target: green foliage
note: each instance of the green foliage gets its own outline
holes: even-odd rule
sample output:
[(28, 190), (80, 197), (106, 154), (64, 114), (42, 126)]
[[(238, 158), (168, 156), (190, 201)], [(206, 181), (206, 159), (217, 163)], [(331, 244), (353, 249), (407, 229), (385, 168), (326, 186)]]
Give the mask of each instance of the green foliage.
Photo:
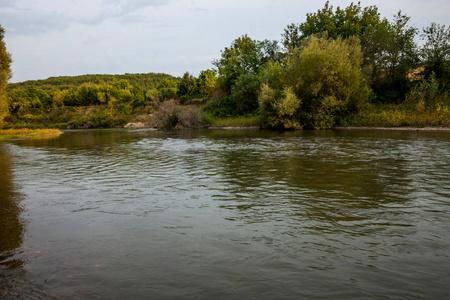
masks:
[(420, 52), (424, 65), (424, 69), (423, 73), (425, 78), (429, 78), (433, 73), (437, 80), (442, 84), (450, 84), (450, 26), (443, 26), (433, 23), (428, 27), (423, 29), (422, 39), (426, 40), (425, 44), (421, 47)]
[(221, 86), (225, 91), (230, 92), (233, 86), (240, 76), (244, 74), (255, 75), (257, 74), (261, 66), (262, 66), (269, 61), (281, 59), (281, 55), (278, 50), (278, 46), (276, 41), (271, 41), (267, 40), (260, 42), (252, 39), (246, 35), (235, 39), (229, 48), (227, 46), (221, 53), (221, 59), (213, 61), (213, 65), (217, 68), (219, 75), (219, 81)]
[(399, 11), (395, 16), (393, 22), (389, 23), (387, 27), (388, 34), (387, 39), (383, 42), (386, 48), (381, 58), (381, 62), (378, 68), (382, 71), (379, 77), (375, 78), (372, 86), (378, 97), (379, 101), (387, 103), (402, 103), (406, 94), (411, 89), (411, 82), (408, 74), (417, 67), (418, 57), (417, 48), (414, 39), (417, 33), (417, 29), (408, 25), (410, 18)]
[(11, 71), (10, 66), (12, 62), (11, 55), (7, 51), (6, 46), (4, 42), (4, 34), (5, 32), (2, 26), (0, 24), (0, 124), (2, 123), (4, 118), (8, 113), (8, 105), (6, 101), (6, 97), (4, 92), (7, 85), (8, 81), (11, 77)]
[(262, 66), (266, 63), (271, 62), (280, 62), (284, 60), (284, 53), (282, 52), (278, 43), (278, 41), (274, 40), (266, 40), (268, 39), (258, 42), (258, 46), (260, 49), (260, 62)]
[(416, 45), (414, 41), (418, 29), (408, 26), (410, 18), (399, 11), (392, 22), (380, 17), (376, 5), (362, 8), (360, 4), (351, 4), (342, 10), (339, 6), (334, 10), (327, 0), (323, 9), (319, 10), (315, 13), (308, 13), (305, 23), (288, 25), (283, 35), (283, 44), (286, 49), (303, 47), (303, 41), (312, 35), (325, 36), (334, 39), (339, 37), (347, 39), (353, 36), (358, 38), (364, 55), (362, 67), (376, 93), (378, 101), (387, 102), (401, 102), (411, 86), (408, 75), (417, 65), (418, 59)]
[(299, 122), (299, 112), (301, 105), (301, 100), (297, 98), (297, 97), (293, 91), (292, 87), (285, 87), (281, 93), (277, 93), (274, 89), (270, 88), (268, 84), (266, 83), (262, 85), (261, 92), (259, 99), (261, 109), (265, 114), (268, 120), (270, 126), (277, 128), (294, 129), (298, 129), (302, 128)]
[(162, 101), (175, 98), (177, 94), (177, 85), (178, 87), (177, 81), (167, 78), (165, 78), (160, 81), (156, 87), (156, 88), (158, 92), (158, 98)]
[(91, 123), (93, 127), (98, 128), (106, 128), (110, 127), (121, 126), (128, 122), (131, 116), (125, 112), (119, 110), (107, 109), (99, 109), (84, 119), (82, 123), (86, 124), (87, 123)]
[(443, 107), (439, 106), (433, 111), (429, 110), (422, 111), (412, 110), (402, 105), (384, 104), (378, 103), (376, 104), (368, 104), (366, 108), (355, 114), (349, 115), (342, 119), (340, 125), (343, 126), (359, 126), (382, 127), (391, 127), (412, 126), (416, 127), (437, 126), (450, 126), (450, 108), (447, 106)]
[[(262, 87), (260, 99), (261, 110), (267, 115), (270, 125), (275, 127), (294, 128), (302, 127), (313, 128), (328, 128), (336, 124), (340, 117), (352, 110), (357, 110), (368, 99), (370, 91), (364, 78), (361, 67), (362, 55), (358, 42), (354, 39), (343, 40), (339, 38), (330, 41), (326, 36), (319, 38), (312, 35), (302, 49), (293, 49), (286, 62), (286, 71), (282, 71), (280, 66), (275, 64), (267, 66), (260, 74), (266, 80)], [(275, 80), (275, 74), (284, 74), (284, 81)]]
[(236, 115), (244, 115), (253, 114), (258, 108), (258, 98), (260, 87), (260, 82), (258, 76), (249, 74), (242, 74), (237, 80), (235, 84), (232, 88), (230, 96), (236, 104)]
[(301, 47), (302, 41), (312, 35), (321, 36), (325, 34), (330, 38), (336, 39), (338, 36), (345, 39), (354, 36), (358, 37), (362, 43), (363, 50), (365, 46), (365, 36), (371, 34), (377, 29), (379, 29), (379, 25), (384, 22), (380, 17), (376, 6), (371, 6), (362, 8), (359, 3), (356, 5), (352, 3), (346, 8), (342, 9), (339, 6), (334, 12), (332, 4), (331, 6), (327, 0), (325, 7), (315, 13), (307, 13), (305, 22), (300, 24), (291, 24), (284, 30), (282, 42), (286, 49)]
[[(7, 101), (11, 114), (6, 121), (31, 126), (51, 126), (56, 123), (58, 127), (62, 127), (73, 124), (76, 128), (88, 122), (97, 127), (117, 126), (130, 119), (132, 114), (144, 110), (146, 105), (149, 105), (158, 94), (157, 87), (159, 87), (162, 97), (174, 97), (174, 87), (176, 90), (177, 79), (169, 75), (163, 74), (151, 74), (99, 75), (87, 75), (71, 77), (56, 77), (45, 80), (30, 81), (8, 85)], [(86, 116), (81, 116), (78, 107), (87, 107), (95, 105), (94, 113), (90, 110), (86, 111)], [(143, 82), (149, 90), (140, 86), (137, 82)], [(68, 110), (69, 107), (75, 109), (74, 111)]]
[(188, 72), (186, 72), (178, 83), (176, 95), (184, 100), (188, 99), (194, 96), (199, 94), (199, 89), (198, 87), (196, 78)]
[(217, 82), (217, 73), (213, 70), (208, 69), (206, 70), (202, 70), (199, 75), (197, 81), (197, 88), (199, 93), (207, 97), (211, 97), (213, 94), (216, 88)]
[(39, 86), (29, 85), (25, 87), (17, 87), (9, 91), (7, 96), (9, 107), (11, 113), (5, 120), (11, 123), (24, 124), (24, 126), (48, 126), (65, 127), (72, 124), (76, 129), (88, 123), (95, 127), (111, 127), (123, 125), (127, 121), (131, 119), (133, 114), (151, 101), (146, 91), (139, 86), (130, 84), (128, 80), (124, 79), (109, 83), (102, 82), (97, 84), (85, 82), (78, 86), (60, 90), (58, 87), (45, 85)]
[(123, 80), (127, 80), (131, 86), (139, 86), (148, 91), (155, 90), (158, 83), (164, 79), (168, 79), (179, 80), (171, 75), (160, 73), (146, 73), (144, 74), (134, 74), (112, 75), (107, 74), (103, 75), (91, 75), (69, 76), (51, 77), (44, 80), (33, 80), (10, 84), (9, 83), (8, 90), (18, 88), (27, 88), (32, 86), (41, 88), (44, 86), (60, 89), (67, 89), (78, 86), (84, 83), (100, 84), (105, 83), (111, 84)]
[(237, 106), (235, 101), (232, 97), (226, 96), (228, 97), (223, 97), (219, 99), (213, 100), (211, 101), (203, 107), (203, 110), (211, 115), (215, 117), (231, 117), (236, 115), (237, 111)]
[(407, 96), (404, 105), (407, 108), (412, 111), (416, 111), (420, 112), (427, 111), (436, 111), (440, 107), (450, 107), (450, 92), (445, 90), (445, 88), (441, 88), (439, 82), (436, 78), (435, 74), (433, 72), (429, 78), (424, 80), (415, 86)]
[(235, 117), (219, 118), (213, 118), (210, 122), (212, 127), (239, 127), (237, 128), (244, 127), (263, 127), (264, 125), (264, 120), (261, 115), (257, 115), (259, 116), (239, 116)]

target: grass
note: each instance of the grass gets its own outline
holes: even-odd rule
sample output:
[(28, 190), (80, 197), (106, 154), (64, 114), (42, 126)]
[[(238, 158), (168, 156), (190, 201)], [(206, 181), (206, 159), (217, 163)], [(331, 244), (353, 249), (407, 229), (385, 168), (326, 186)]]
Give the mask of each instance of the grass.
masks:
[(21, 129), (0, 129), (0, 141), (11, 139), (27, 137), (45, 135), (56, 134), (60, 134), (61, 132), (60, 130), (56, 129), (32, 129), (25, 128)]
[(255, 126), (259, 127), (263, 124), (263, 120), (262, 116), (256, 116), (244, 117), (240, 116), (240, 117), (214, 118), (211, 122), (211, 127), (255, 127)]
[(380, 127), (403, 127), (407, 126), (414, 127), (450, 127), (450, 109), (446, 106), (443, 107), (439, 106), (434, 110), (422, 111), (413, 111), (406, 109), (399, 105), (375, 105), (357, 114), (352, 115), (343, 120), (340, 125), (345, 126), (357, 126)]

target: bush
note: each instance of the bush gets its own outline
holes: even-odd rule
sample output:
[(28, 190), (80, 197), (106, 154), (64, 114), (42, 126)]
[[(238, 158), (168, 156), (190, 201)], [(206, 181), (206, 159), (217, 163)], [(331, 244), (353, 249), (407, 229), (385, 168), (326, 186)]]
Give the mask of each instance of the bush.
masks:
[(214, 100), (213, 100), (203, 107), (204, 111), (216, 117), (230, 117), (235, 115), (237, 110), (237, 105), (234, 99), (228, 96), (220, 99)]
[(448, 91), (446, 91), (445, 87), (440, 87), (440, 84), (433, 73), (428, 80), (424, 80), (415, 86), (411, 91), (406, 97), (404, 104), (405, 108), (406, 108), (412, 111), (436, 111), (439, 106), (444, 107), (450, 106), (450, 96)]
[(259, 100), (261, 108), (266, 113), (269, 123), (272, 127), (278, 127), (288, 129), (299, 129), (302, 127), (299, 123), (297, 114), (301, 104), (301, 102), (293, 92), (292, 88), (288, 87), (285, 88), (280, 95), (277, 95), (273, 89), (267, 84), (263, 84), (261, 90)]
[(258, 97), (260, 89), (260, 82), (257, 76), (248, 74), (242, 74), (237, 80), (235, 84), (232, 88), (231, 97), (236, 104), (236, 115), (246, 115), (254, 113), (258, 108)]
[(302, 51), (296, 50), (287, 62), (287, 75), (296, 95), (302, 99), (301, 118), (306, 127), (315, 128), (326, 128), (334, 125), (338, 116), (346, 113), (348, 109), (356, 110), (368, 99), (370, 91), (361, 71), (362, 55), (360, 47), (356, 39), (343, 40), (339, 38), (335, 40), (329, 40), (325, 37), (319, 38), (312, 36)]
[(205, 118), (204, 114), (198, 107), (194, 106), (184, 106), (180, 105), (173, 100), (168, 100), (170, 101), (165, 101), (158, 104), (156, 113), (155, 114), (155, 123), (154, 125), (160, 129), (177, 129), (194, 128), (198, 128), (204, 124)]
[[(328, 128), (334, 126), (342, 116), (359, 110), (367, 100), (370, 94), (370, 90), (365, 80), (361, 69), (362, 55), (360, 47), (356, 39), (343, 40), (339, 38), (335, 40), (329, 40), (326, 36), (321, 38), (311, 36), (302, 49), (294, 49), (287, 58), (285, 71), (281, 66), (276, 64), (269, 65), (260, 73), (263, 80), (263, 89), (259, 100), (262, 111), (267, 117), (270, 124), (275, 127), (294, 128), (302, 127), (311, 128)], [(282, 81), (276, 78), (281, 75)]]

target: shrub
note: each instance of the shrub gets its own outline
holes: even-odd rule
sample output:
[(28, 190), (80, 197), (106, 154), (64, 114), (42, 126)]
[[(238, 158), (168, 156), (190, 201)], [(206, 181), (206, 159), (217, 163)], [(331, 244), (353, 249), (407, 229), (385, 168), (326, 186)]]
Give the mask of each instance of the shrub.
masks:
[[(326, 36), (321, 38), (311, 36), (301, 49), (294, 49), (287, 58), (285, 71), (281, 66), (276, 64), (268, 65), (261, 73), (263, 84), (260, 99), (260, 105), (263, 112), (268, 118), (269, 123), (274, 127), (295, 128), (301, 127), (312, 128), (329, 128), (336, 124), (340, 117), (350, 112), (356, 112), (367, 100), (370, 94), (370, 90), (365, 80), (361, 69), (362, 55), (360, 47), (356, 39), (343, 40), (339, 38), (335, 40), (329, 40)], [(282, 79), (277, 79), (281, 75)]]
[(198, 128), (204, 124), (205, 117), (202, 111), (198, 107), (194, 106), (184, 106), (180, 105), (173, 100), (168, 100), (170, 101), (165, 101), (158, 104), (156, 113), (155, 114), (155, 123), (154, 125), (160, 129), (177, 129), (194, 128)]
[(411, 91), (406, 97), (404, 104), (405, 108), (406, 108), (412, 111), (436, 111), (439, 106), (450, 106), (450, 96), (448, 91), (446, 91), (445, 87), (440, 87), (440, 84), (433, 73), (428, 80), (424, 80), (415, 86)]
[(220, 99), (214, 100), (213, 100), (203, 107), (204, 111), (216, 117), (228, 117), (236, 115), (237, 107), (236, 101), (232, 98), (228, 96)]
[(260, 89), (260, 82), (257, 76), (248, 74), (242, 74), (237, 80), (235, 84), (232, 88), (231, 97), (236, 104), (236, 115), (243, 115), (250, 114), (254, 113), (257, 108), (258, 110), (258, 97)]
[(291, 87), (285, 87), (281, 94), (277, 95), (275, 91), (266, 84), (262, 84), (261, 93), (259, 99), (260, 105), (262, 109), (266, 113), (269, 123), (272, 127), (279, 127), (289, 129), (298, 129), (302, 126), (299, 124), (297, 115), (301, 104), (301, 100), (297, 98)]

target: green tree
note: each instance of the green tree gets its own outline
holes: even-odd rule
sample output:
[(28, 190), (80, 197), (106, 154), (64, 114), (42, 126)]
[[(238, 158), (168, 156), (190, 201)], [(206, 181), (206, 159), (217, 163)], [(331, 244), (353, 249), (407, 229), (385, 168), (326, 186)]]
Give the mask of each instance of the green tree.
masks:
[(199, 75), (197, 81), (197, 88), (200, 94), (204, 95), (205, 96), (212, 96), (216, 88), (217, 82), (217, 73), (213, 70), (208, 69), (206, 70), (202, 70)]
[(425, 44), (420, 48), (420, 55), (423, 61), (424, 67), (423, 73), (427, 79), (434, 73), (437, 80), (442, 83), (450, 83), (450, 26), (440, 25), (432, 22), (431, 26), (424, 28), (421, 38), (425, 40)]
[(97, 86), (97, 85), (90, 83), (82, 83), (77, 89), (77, 104), (81, 106), (86, 106), (100, 103), (100, 99), (98, 97), (99, 92)]
[(235, 84), (232, 88), (230, 97), (236, 104), (236, 114), (240, 115), (253, 114), (258, 107), (258, 98), (260, 87), (260, 83), (259, 79), (257, 75), (249, 74), (242, 74), (237, 80)]
[(287, 86), (280, 90), (275, 89), (270, 87), (268, 83), (262, 83), (259, 99), (259, 105), (264, 115), (266, 116), (270, 126), (277, 128), (294, 129), (298, 129), (302, 128), (299, 115), (301, 103), (301, 100), (294, 94), (292, 87)]
[(2, 26), (0, 24), (0, 124), (2, 123), (4, 118), (8, 113), (8, 105), (5, 93), (5, 89), (11, 76), (11, 71), (10, 66), (12, 62), (11, 55), (7, 51), (6, 46), (4, 42), (4, 36), (5, 32)]
[(230, 92), (237, 79), (243, 74), (256, 74), (263, 63), (260, 58), (263, 56), (260, 43), (257, 41), (252, 39), (246, 35), (243, 35), (232, 42), (231, 46), (224, 49), (221, 53), (221, 59), (213, 61), (213, 65), (217, 68), (218, 71), (220, 84), (225, 91)]
[(387, 38), (384, 42), (385, 48), (380, 58), (379, 62), (378, 69), (383, 70), (379, 77), (373, 78), (373, 82), (372, 86), (375, 92), (378, 96), (378, 100), (383, 102), (394, 103), (402, 102), (409, 91), (411, 87), (411, 81), (408, 75), (417, 67), (418, 61), (418, 57), (417, 46), (415, 42), (415, 37), (418, 31), (417, 28), (408, 25), (410, 18), (399, 11), (392, 22), (388, 24), (387, 30), (388, 32)]
[(266, 38), (266, 40), (258, 42), (258, 46), (260, 49), (260, 64), (263, 65), (268, 62), (282, 62), (284, 59), (284, 54), (281, 50), (278, 41), (274, 40), (267, 40)]
[(363, 71), (367, 76), (381, 101), (390, 102), (401, 101), (410, 87), (408, 73), (417, 66), (417, 51), (414, 38), (417, 33), (417, 29), (408, 25), (410, 18), (400, 12), (394, 16), (394, 20), (390, 22), (385, 18), (381, 18), (377, 6), (361, 7), (360, 3), (350, 5), (342, 10), (339, 6), (334, 10), (327, 0), (325, 7), (315, 13), (308, 13), (305, 23), (288, 25), (283, 34), (282, 42), (286, 49), (301, 48), (305, 39), (312, 35), (325, 36), (334, 39), (340, 37), (344, 39), (354, 36), (358, 38), (363, 52)]
[(164, 79), (160, 80), (156, 87), (156, 88), (158, 92), (158, 96), (161, 101), (164, 101), (168, 99), (174, 98), (176, 97), (177, 89), (177, 85), (178, 85), (176, 81), (170, 78), (162, 78)]
[(98, 91), (97, 98), (99, 103), (102, 104), (109, 104), (110, 106), (116, 101), (115, 97), (111, 94), (113, 89), (113, 86), (109, 84), (105, 83), (103, 83), (98, 86)]
[(385, 21), (380, 18), (376, 5), (362, 8), (359, 2), (357, 5), (352, 3), (346, 8), (342, 9), (338, 6), (334, 12), (332, 4), (331, 6), (327, 0), (325, 7), (315, 13), (307, 13), (305, 23), (295, 24), (291, 24), (284, 30), (282, 42), (286, 49), (300, 47), (302, 40), (312, 35), (323, 36), (325, 33), (330, 38), (336, 39), (337, 37), (341, 37), (345, 39), (354, 36), (358, 37), (362, 44), (363, 52), (365, 47), (364, 37), (379, 29), (379, 25)]
[[(293, 49), (286, 62), (286, 71), (282, 71), (280, 66), (275, 64), (269, 65), (261, 72), (263, 80), (261, 95), (259, 99), (261, 108), (268, 118), (272, 126), (288, 128), (296, 127), (317, 128), (327, 128), (335, 125), (340, 117), (352, 111), (358, 110), (370, 95), (370, 90), (363, 75), (361, 66), (363, 57), (359, 43), (354, 37), (343, 41), (339, 36), (336, 40), (328, 39), (326, 35), (322, 37), (310, 36), (302, 49)], [(284, 74), (283, 82), (276, 80), (274, 74)]]
[(179, 82), (178, 83), (177, 89), (177, 93), (176, 93), (179, 98), (183, 98), (186, 99), (194, 96), (198, 94), (199, 93), (196, 78), (188, 72), (185, 72), (183, 76)]

